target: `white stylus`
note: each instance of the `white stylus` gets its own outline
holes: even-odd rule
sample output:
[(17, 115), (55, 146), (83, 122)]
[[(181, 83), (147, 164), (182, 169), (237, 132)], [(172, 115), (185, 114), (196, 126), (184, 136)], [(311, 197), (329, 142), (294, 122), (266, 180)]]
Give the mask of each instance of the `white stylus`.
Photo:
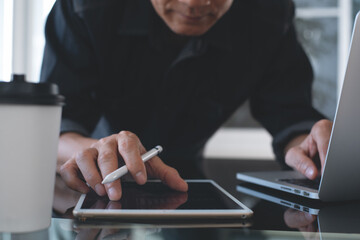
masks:
[[(120, 178), (126, 174), (128, 173), (128, 169), (125, 165), (120, 168), (116, 170), (109, 174), (103, 179), (102, 184), (110, 183)], [(155, 156), (159, 154), (164, 149), (160, 146), (156, 146), (156, 147), (147, 152), (141, 156), (142, 160), (144, 163)]]

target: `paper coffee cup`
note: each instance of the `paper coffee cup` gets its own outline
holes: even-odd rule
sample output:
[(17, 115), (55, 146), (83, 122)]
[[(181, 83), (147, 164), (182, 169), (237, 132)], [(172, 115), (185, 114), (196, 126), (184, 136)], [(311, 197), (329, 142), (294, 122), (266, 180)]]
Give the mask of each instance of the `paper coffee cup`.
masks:
[(64, 98), (59, 95), (57, 86), (53, 84), (43, 83), (38, 84), (26, 82), (15, 78), (15, 81), (7, 83), (0, 81), (0, 200), (0, 232), (28, 232), (47, 228), (50, 224), (51, 220), (58, 143), (61, 113)]

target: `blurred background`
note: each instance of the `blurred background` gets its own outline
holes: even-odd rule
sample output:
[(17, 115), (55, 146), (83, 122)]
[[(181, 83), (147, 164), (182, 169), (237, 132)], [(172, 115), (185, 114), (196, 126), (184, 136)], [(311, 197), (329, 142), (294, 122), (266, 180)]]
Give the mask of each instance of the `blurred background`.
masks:
[[(299, 38), (309, 56), (314, 69), (315, 77), (313, 88), (314, 106), (331, 120), (334, 116), (338, 96), (345, 70), (354, 19), (360, 8), (360, 0), (294, 0), (297, 7), (296, 14), (296, 24)], [(236, 159), (240, 158), (263, 159), (274, 159), (271, 147), (271, 138), (267, 132), (250, 116), (247, 103), (233, 115), (233, 116), (213, 137), (208, 144), (205, 153), (207, 157), (218, 157)], [(24, 2), (23, 7), (26, 11), (21, 20), (24, 24), (26, 43), (24, 47), (25, 55), (23, 65), (28, 79), (35, 82), (39, 79), (43, 50), (45, 42), (44, 35), (44, 26), (47, 15), (55, 0), (29, 0)], [(9, 81), (11, 76), (12, 68), (12, 38), (13, 0), (0, 0), (0, 80)]]

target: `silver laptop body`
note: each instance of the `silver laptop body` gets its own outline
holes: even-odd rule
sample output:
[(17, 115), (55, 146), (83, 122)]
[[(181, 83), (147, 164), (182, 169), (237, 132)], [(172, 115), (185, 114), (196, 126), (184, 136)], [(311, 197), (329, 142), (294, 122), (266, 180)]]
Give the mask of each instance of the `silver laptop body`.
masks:
[(296, 185), (291, 183), (285, 182), (282, 180), (295, 179), (306, 179), (301, 174), (294, 171), (266, 172), (242, 173), (237, 173), (237, 179), (272, 188), (314, 199), (320, 199), (323, 201), (336, 201), (360, 199), (360, 16), (358, 12), (355, 22), (347, 68), (336, 112), (325, 164), (318, 189), (313, 189)]

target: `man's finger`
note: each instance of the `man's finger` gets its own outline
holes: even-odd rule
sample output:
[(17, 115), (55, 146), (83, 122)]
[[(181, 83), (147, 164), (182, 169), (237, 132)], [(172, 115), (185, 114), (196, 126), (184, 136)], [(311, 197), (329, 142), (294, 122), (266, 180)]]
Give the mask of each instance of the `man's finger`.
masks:
[(61, 166), (60, 170), (60, 174), (62, 178), (67, 185), (67, 186), (76, 191), (78, 191), (82, 193), (86, 193), (89, 191), (89, 187), (79, 178), (79, 170), (77, 165), (75, 161), (75, 159), (71, 159)]
[(174, 190), (186, 192), (188, 189), (188, 185), (180, 176), (177, 170), (173, 168), (168, 166), (164, 163), (162, 161), (159, 157), (155, 156), (155, 157), (148, 161), (146, 165), (147, 166), (147, 170), (151, 176), (158, 178), (164, 183)]
[(287, 153), (285, 159), (287, 165), (294, 168), (308, 178), (313, 180), (317, 177), (318, 171), (315, 164), (314, 163), (307, 155), (305, 151), (300, 147), (292, 147)]
[(85, 180), (91, 187), (99, 196), (104, 196), (106, 193), (104, 186), (100, 183), (102, 182), (102, 178), (98, 170), (96, 163), (98, 157), (98, 153), (97, 149), (93, 148), (89, 148), (76, 155), (76, 162)]
[(316, 143), (311, 135), (306, 139), (308, 140), (304, 142), (308, 145), (303, 148), (308, 149), (309, 157), (309, 158), (313, 159), (317, 156), (318, 152), (317, 144)]
[(138, 184), (145, 184), (147, 177), (145, 166), (141, 158), (141, 153), (142, 146), (139, 140), (135, 134), (125, 131), (123, 131), (118, 134), (117, 140), (118, 146), (118, 150), (124, 161), (130, 173), (134, 179)]
[[(98, 166), (101, 172), (102, 178), (105, 178), (109, 174), (114, 171), (118, 168), (118, 159), (116, 139), (113, 137), (108, 137), (99, 141), (101, 144), (98, 145), (98, 156), (97, 160)], [(110, 183), (104, 184), (105, 188), (110, 200), (115, 201), (119, 200), (121, 198), (122, 192), (120, 181), (116, 179), (116, 181)]]
[(326, 120), (321, 120), (315, 124), (310, 134), (317, 146), (322, 167), (323, 167), (325, 162), (328, 146), (330, 140), (332, 124), (330, 121)]

